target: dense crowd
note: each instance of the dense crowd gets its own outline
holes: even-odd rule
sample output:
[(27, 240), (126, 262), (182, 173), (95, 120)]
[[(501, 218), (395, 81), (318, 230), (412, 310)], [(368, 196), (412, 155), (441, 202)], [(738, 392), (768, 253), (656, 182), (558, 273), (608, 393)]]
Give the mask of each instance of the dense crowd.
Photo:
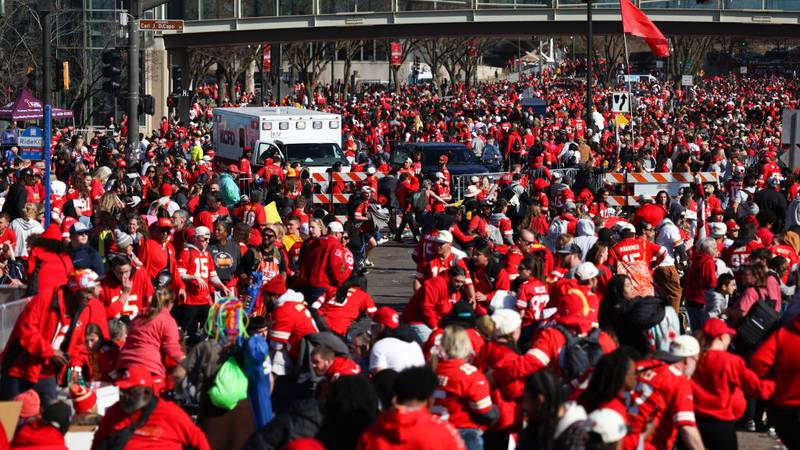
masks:
[[(44, 210), (43, 164), (19, 159), (14, 123), (3, 134), (0, 229), (0, 283), (24, 290), (30, 298), (3, 349), (0, 399), (23, 403), (11, 448), (65, 449), (64, 435), (73, 424), (94, 427), (93, 449), (510, 449), (672, 449), (676, 442), (688, 449), (737, 449), (737, 431), (774, 430), (788, 449), (800, 449), (800, 292), (796, 293), (800, 252), (800, 175), (778, 165), (782, 110), (797, 107), (797, 79), (714, 77), (688, 89), (642, 82), (632, 87), (637, 100), (631, 115), (611, 114), (607, 99), (615, 87), (597, 87), (591, 114), (583, 110), (583, 88), (568, 64), (539, 76), (477, 85), (403, 86), (397, 93), (375, 88), (346, 98), (325, 85), (310, 92), (301, 83), (280, 103), (342, 114), (342, 148), (352, 171), (368, 174), (360, 183), (332, 182), (321, 187), (328, 193), (351, 193), (348, 204), (329, 209), (310, 200), (318, 189), (306, 168), (270, 157), (262, 168), (251, 166), (247, 147), (242, 161), (223, 161), (215, 155), (211, 134), (212, 107), (246, 104), (254, 98), (235, 89), (235, 99), (221, 98), (214, 84), (198, 88), (188, 123), (166, 118), (128, 151), (126, 118), (88, 136), (68, 127), (54, 132), (50, 209)], [(373, 249), (386, 242), (390, 238), (409, 248), (416, 267), (407, 304), (377, 307), (367, 283)], [(444, 154), (433, 173), (423, 169), (421, 153), (399, 162), (389, 156), (398, 143), (456, 141), (505, 174), (494, 182), (478, 173), (457, 193)], [(678, 190), (637, 197), (620, 186), (565, 182), (559, 167), (589, 173), (716, 172), (713, 182), (697, 176)], [(98, 391), (114, 384), (120, 400), (98, 410)], [(548, 111), (542, 116), (522, 106), (527, 97), (543, 98)], [(629, 196), (628, 206), (611, 205), (609, 195)], [(0, 434), (0, 449), (10, 440)]]

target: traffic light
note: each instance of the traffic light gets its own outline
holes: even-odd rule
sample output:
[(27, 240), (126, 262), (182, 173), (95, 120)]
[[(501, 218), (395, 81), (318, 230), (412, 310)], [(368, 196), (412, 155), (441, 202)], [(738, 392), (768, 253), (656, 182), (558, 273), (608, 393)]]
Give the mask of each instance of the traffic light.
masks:
[(122, 65), (122, 56), (121, 51), (114, 49), (102, 53), (102, 62), (103, 64), (102, 71), (104, 79), (103, 86), (104, 91), (112, 93), (117, 93), (120, 89), (121, 85)]
[(155, 115), (155, 98), (150, 95), (145, 95), (141, 97), (139, 105), (139, 113), (141, 114), (143, 113), (149, 115)]
[(176, 105), (177, 104), (175, 99), (176, 98), (171, 95), (167, 97), (166, 102), (168, 108), (174, 108)]
[(172, 75), (173, 87), (172, 92), (174, 93), (183, 92), (183, 86), (182, 75), (183, 75), (181, 66), (172, 66)]

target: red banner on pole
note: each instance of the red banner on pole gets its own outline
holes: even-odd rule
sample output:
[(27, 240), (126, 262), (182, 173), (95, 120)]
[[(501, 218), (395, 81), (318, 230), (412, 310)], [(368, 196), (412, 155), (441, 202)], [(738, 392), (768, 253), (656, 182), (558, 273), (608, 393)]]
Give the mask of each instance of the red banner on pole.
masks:
[(398, 42), (391, 42), (391, 64), (395, 66), (400, 66), (402, 63), (402, 45)]
[(473, 58), (478, 56), (477, 47), (477, 43), (476, 39), (470, 39), (468, 42), (468, 56)]
[(271, 72), (271, 44), (265, 42), (262, 46), (262, 65), (264, 72)]

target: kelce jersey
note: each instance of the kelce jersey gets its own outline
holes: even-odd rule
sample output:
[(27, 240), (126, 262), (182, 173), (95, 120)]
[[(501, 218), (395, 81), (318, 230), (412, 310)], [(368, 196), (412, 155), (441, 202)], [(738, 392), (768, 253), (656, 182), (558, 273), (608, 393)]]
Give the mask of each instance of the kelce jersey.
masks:
[(550, 298), (547, 285), (539, 279), (534, 278), (530, 278), (522, 283), (517, 290), (518, 296), (516, 306), (518, 311), (522, 312), (522, 324), (525, 326), (538, 322), (542, 319), (542, 313)]
[(208, 250), (202, 251), (190, 244), (186, 244), (180, 258), (179, 265), (179, 275), (199, 276), (206, 284), (206, 288), (201, 288), (197, 280), (192, 280), (186, 281), (186, 299), (184, 303), (188, 305), (207, 305), (212, 303), (210, 279), (217, 276), (213, 263), (213, 259), (211, 254)]
[(640, 436), (650, 421), (654, 421), (657, 429), (643, 447), (647, 450), (671, 449), (680, 426), (695, 426), (694, 403), (691, 381), (673, 366), (660, 361), (646, 360), (637, 363), (638, 378), (634, 391), (626, 396), (626, 400), (630, 430), (625, 439), (625, 449), (637, 448)]
[(460, 360), (445, 360), (438, 363), (436, 369), (436, 373), (438, 380), (438, 387), (434, 392), (435, 404), (431, 411), (457, 428), (482, 428), (470, 417), (470, 411), (480, 414), (488, 412), (492, 407), (489, 385), (485, 376), (475, 367)]

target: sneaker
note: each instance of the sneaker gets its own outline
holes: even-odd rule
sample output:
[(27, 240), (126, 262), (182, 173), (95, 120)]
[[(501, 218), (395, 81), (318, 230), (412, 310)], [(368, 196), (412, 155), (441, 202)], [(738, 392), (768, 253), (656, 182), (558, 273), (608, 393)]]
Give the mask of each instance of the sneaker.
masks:
[(756, 425), (754, 420), (748, 420), (745, 427), (745, 431), (748, 432), (756, 432)]
[(389, 239), (385, 237), (382, 237), (381, 239), (377, 241), (377, 245), (381, 245), (386, 243), (389, 242)]
[(367, 259), (364, 261), (364, 265), (367, 267), (374, 267), (374, 263), (371, 260)]

